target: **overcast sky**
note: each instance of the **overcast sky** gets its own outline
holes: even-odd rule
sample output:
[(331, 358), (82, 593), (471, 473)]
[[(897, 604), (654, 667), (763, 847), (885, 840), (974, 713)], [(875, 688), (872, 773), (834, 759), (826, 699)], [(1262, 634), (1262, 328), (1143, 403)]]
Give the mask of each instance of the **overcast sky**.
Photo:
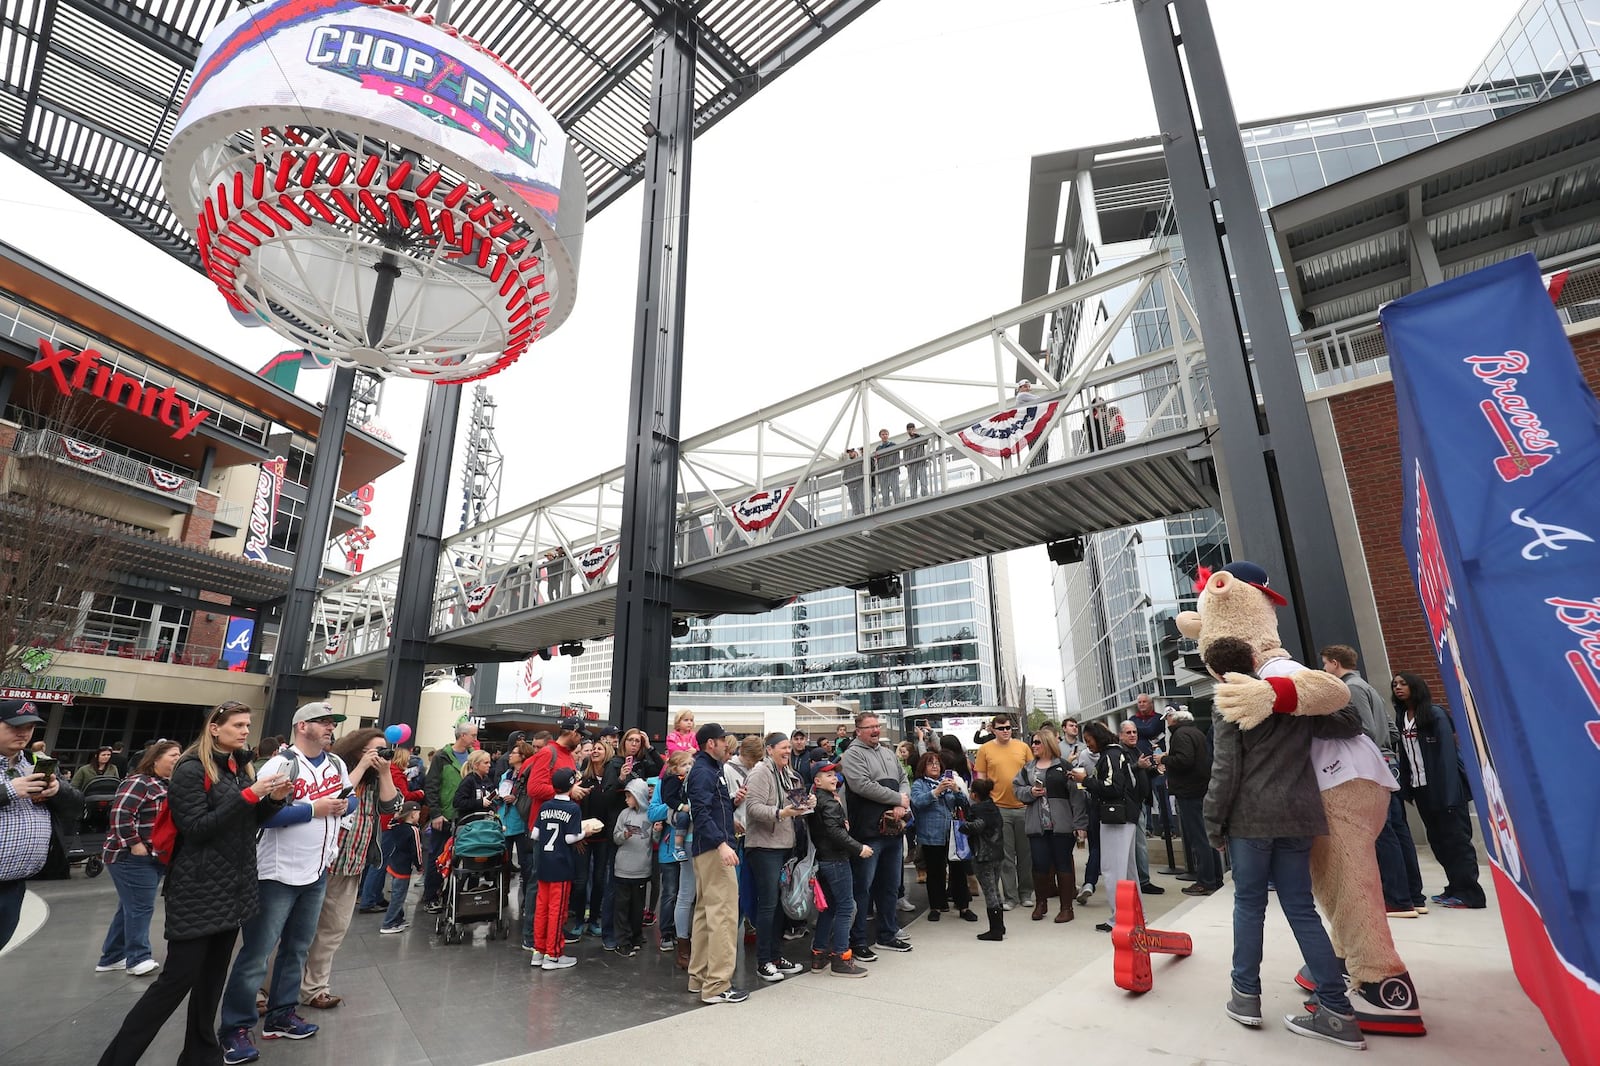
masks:
[[(695, 145), (682, 429), (685, 437), (1012, 306), (1019, 301), (1029, 158), (1038, 154), (1157, 133), (1130, 2), (1079, 0), (883, 0), (856, 23), (715, 127)], [(1520, 6), (1515, 0), (1341, 0), (1213, 0), (1212, 11), (1237, 112), (1246, 121), (1460, 88)], [(574, 315), (512, 368), (487, 382), (499, 402), (499, 441), (506, 454), (504, 510), (621, 464), (642, 199), (636, 189), (589, 223)], [(275, 334), (237, 326), (207, 281), (7, 160), (0, 161), (0, 237), (253, 370), (285, 345)], [(1042, 548), (1014, 553), (1011, 564), (1020, 668), (1034, 684), (1061, 685), (1047, 563)], [(378, 483), (371, 564), (398, 556), (411, 475), (408, 466)], [(424, 385), (393, 381), (381, 420), (410, 451)], [(311, 374), (300, 391), (320, 400), (327, 374)]]

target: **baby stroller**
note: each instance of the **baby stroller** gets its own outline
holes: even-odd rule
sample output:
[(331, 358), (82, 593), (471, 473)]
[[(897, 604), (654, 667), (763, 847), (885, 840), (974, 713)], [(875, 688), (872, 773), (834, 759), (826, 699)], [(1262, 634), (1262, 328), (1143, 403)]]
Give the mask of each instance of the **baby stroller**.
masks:
[(83, 810), (77, 822), (77, 834), (63, 835), (62, 843), (68, 863), (82, 862), (86, 876), (92, 878), (98, 876), (103, 870), (102, 850), (109, 827), (110, 810), (121, 782), (113, 777), (96, 777), (88, 783), (83, 792)]
[(503, 879), (507, 876), (503, 825), (495, 814), (485, 811), (464, 816), (456, 823), (453, 835), (439, 858), (440, 871), (445, 877), (444, 906), (436, 921), (436, 930), (447, 944), (461, 943), (471, 936), (467, 926), (478, 923), (488, 923), (488, 939), (507, 938), (510, 926), (501, 909)]

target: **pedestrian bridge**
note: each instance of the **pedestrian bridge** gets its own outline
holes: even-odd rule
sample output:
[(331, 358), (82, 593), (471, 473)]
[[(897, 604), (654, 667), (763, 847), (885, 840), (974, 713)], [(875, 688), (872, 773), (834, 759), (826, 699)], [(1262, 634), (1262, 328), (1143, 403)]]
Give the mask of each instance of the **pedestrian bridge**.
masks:
[[(1143, 522), (1219, 504), (1209, 442), (1212, 415), (1201, 338), (1168, 252), (1157, 252), (897, 355), (682, 442), (679, 467), (675, 613), (682, 616), (767, 610), (801, 594)], [(624, 472), (618, 468), (445, 539), (431, 620), (434, 662), (449, 663), (513, 660), (556, 644), (611, 635)], [(307, 673), (341, 685), (382, 678), (400, 566), (397, 561), (331, 585), (319, 595)], [(1077, 305), (1080, 337), (1065, 336), (1062, 315), (1052, 325), (1052, 347), (1076, 352), (1057, 376), (1012, 338), (1020, 324)], [(1033, 384), (1019, 397), (1019, 375)]]

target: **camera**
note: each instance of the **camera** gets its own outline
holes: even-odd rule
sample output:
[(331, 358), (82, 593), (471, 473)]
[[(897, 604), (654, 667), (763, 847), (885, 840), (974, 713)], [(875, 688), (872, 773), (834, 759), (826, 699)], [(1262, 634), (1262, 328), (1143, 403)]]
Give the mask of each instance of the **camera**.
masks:
[(380, 758), (386, 761), (392, 760), (396, 753), (396, 749), (389, 747), (379, 749), (377, 753)]

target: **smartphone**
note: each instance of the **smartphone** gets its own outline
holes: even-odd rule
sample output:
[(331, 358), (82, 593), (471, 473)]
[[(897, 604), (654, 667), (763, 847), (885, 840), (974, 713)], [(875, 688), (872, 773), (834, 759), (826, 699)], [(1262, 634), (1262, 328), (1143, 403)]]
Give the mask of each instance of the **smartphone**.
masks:
[(916, 720), (915, 725), (918, 728), (928, 728), (930, 722), (926, 719)]
[(941, 780), (948, 781), (952, 780), (955, 776), (955, 770), (945, 769), (941, 775)]
[(41, 755), (34, 758), (32, 773), (41, 773), (47, 775), (47, 779), (56, 775), (59, 769), (59, 761), (52, 757)]

